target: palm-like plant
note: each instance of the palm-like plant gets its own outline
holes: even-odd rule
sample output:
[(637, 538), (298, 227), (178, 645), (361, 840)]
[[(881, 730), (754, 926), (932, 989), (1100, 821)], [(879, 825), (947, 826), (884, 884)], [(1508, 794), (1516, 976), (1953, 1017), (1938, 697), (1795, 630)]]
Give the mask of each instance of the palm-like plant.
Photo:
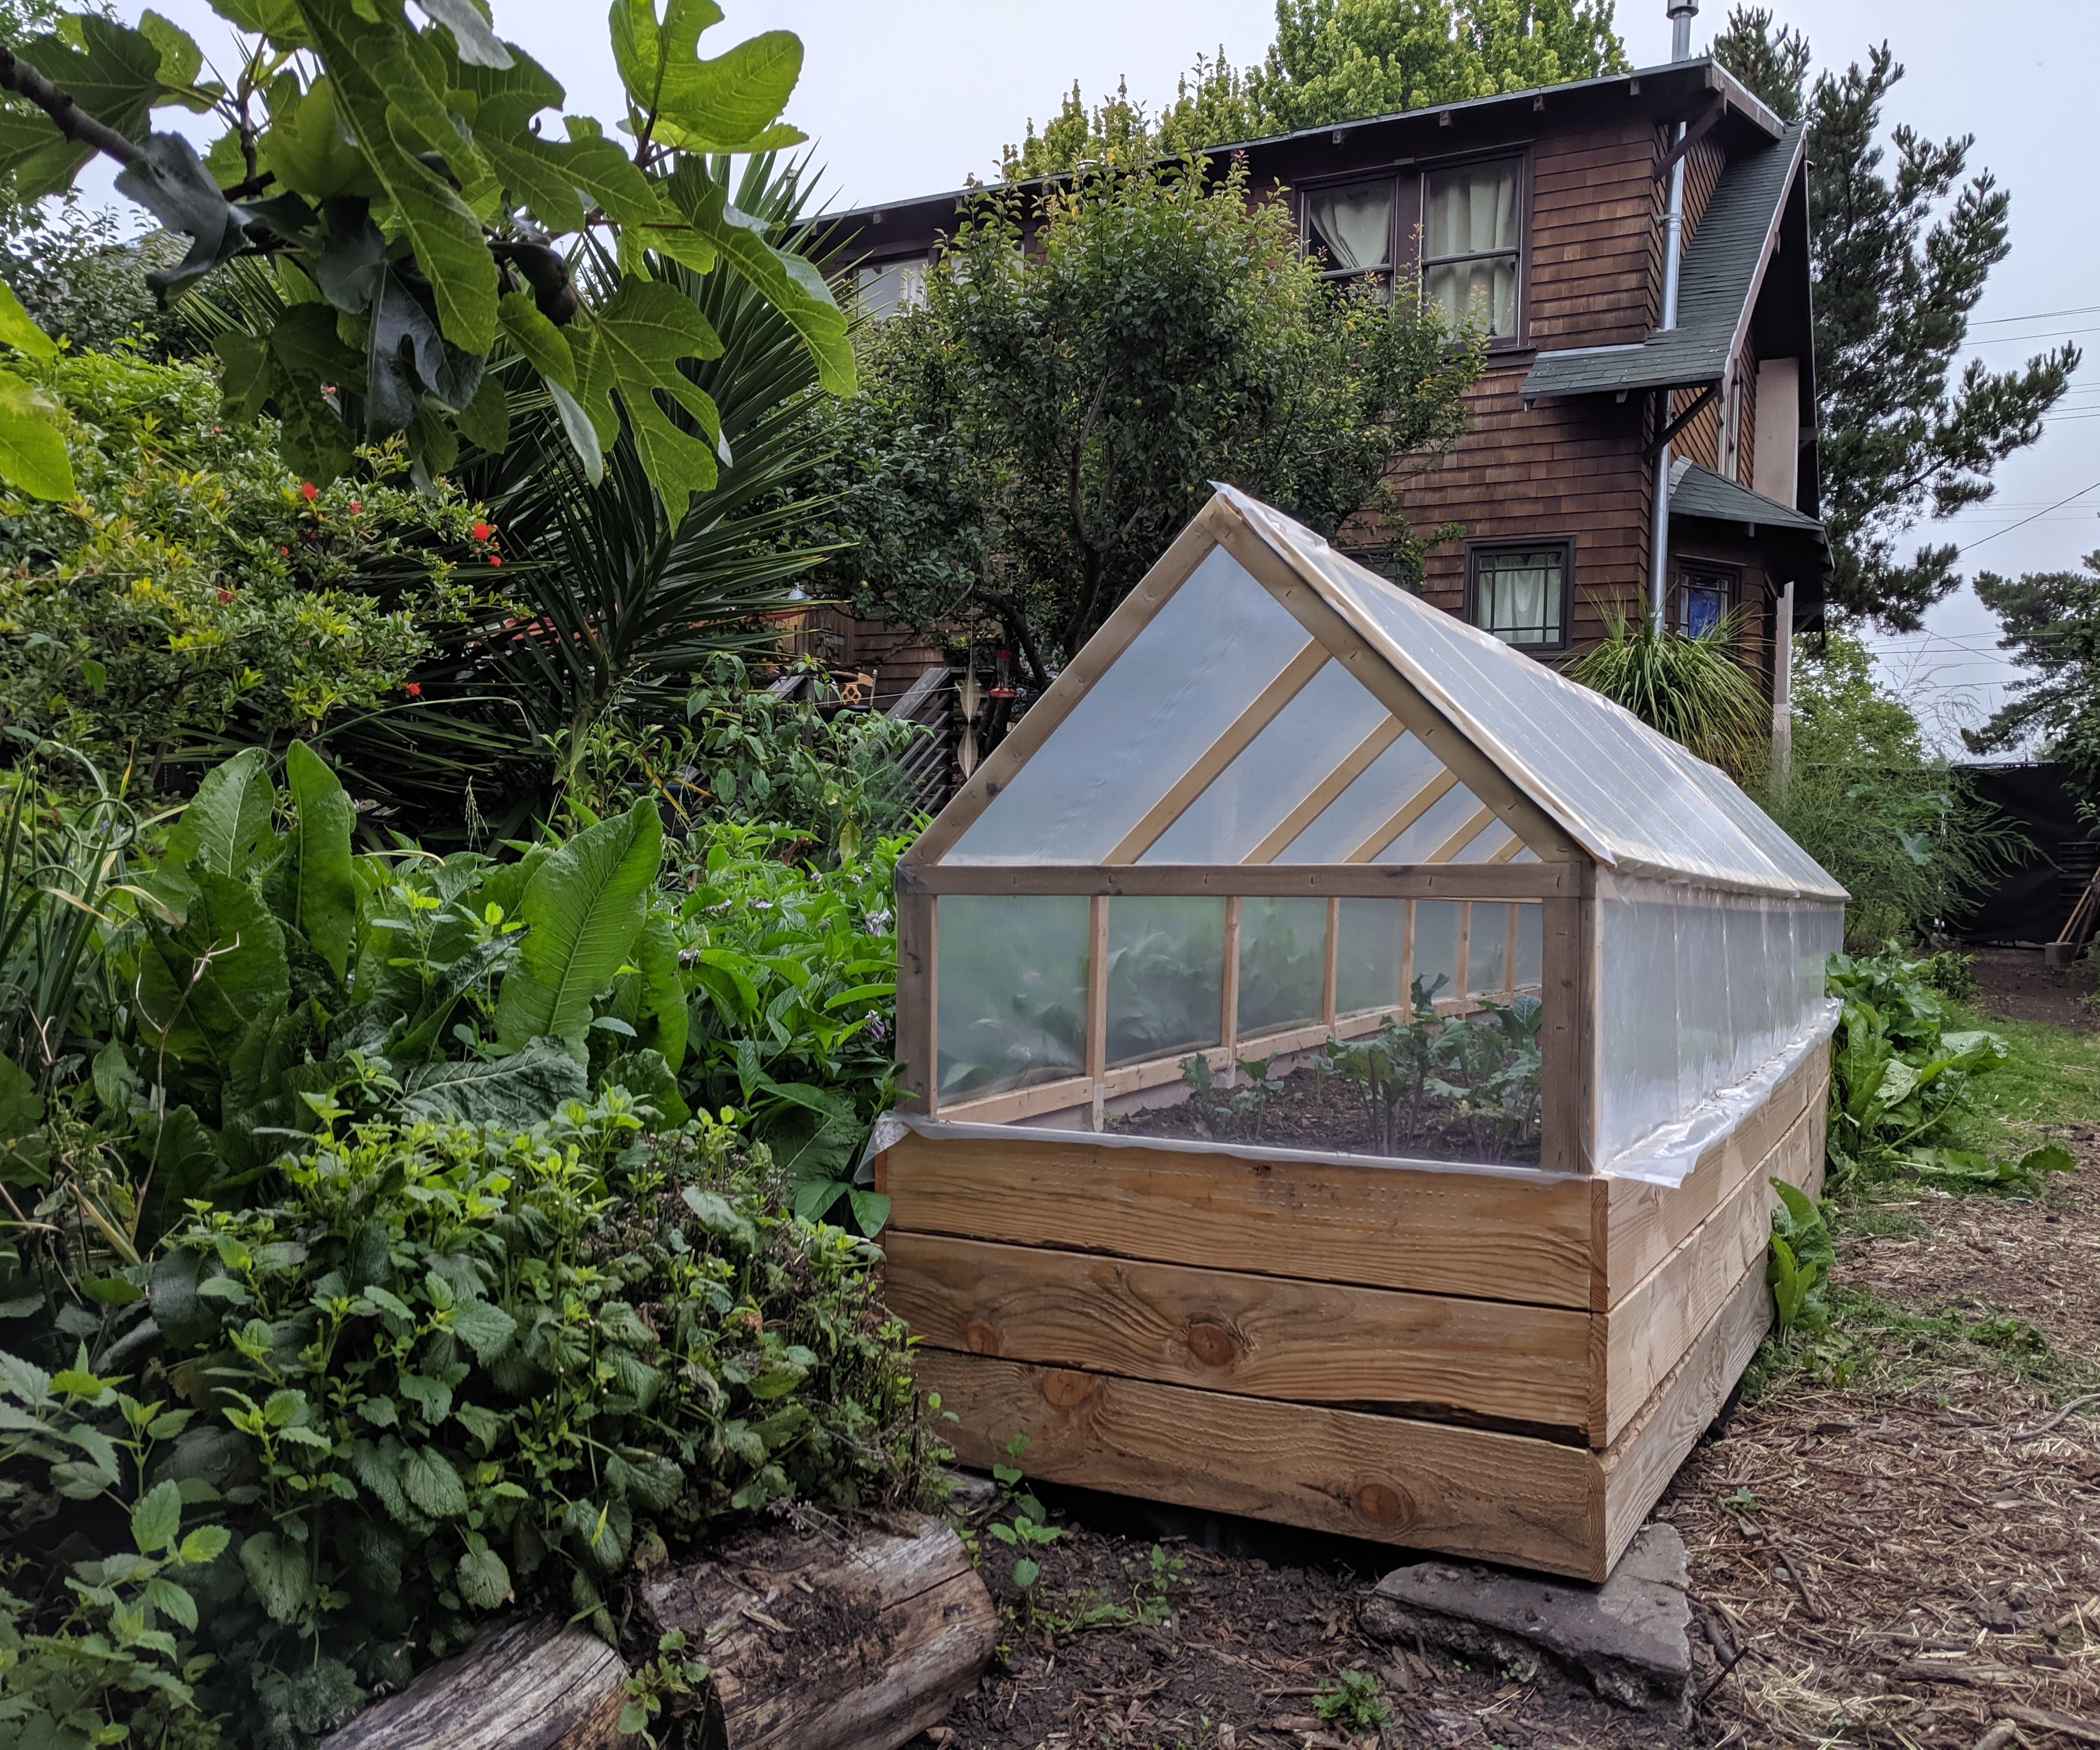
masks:
[[(792, 327), (740, 276), (654, 260), (653, 271), (692, 298), (723, 343), (720, 356), (686, 368), (721, 414), (720, 483), (673, 522), (649, 483), (628, 431), (606, 449), (602, 478), (588, 479), (545, 391), (522, 390), (530, 374), (517, 358), (492, 361), (511, 391), (510, 439), (502, 452), (466, 455), (453, 476), (498, 526), (503, 565), (496, 579), (510, 605), (448, 641), (415, 677), (413, 697), (328, 726), (316, 737), (354, 793), (369, 797), (427, 841), (513, 833), (547, 809), (573, 751), (606, 719), (678, 716), (692, 677), (715, 652), (752, 653), (778, 641), (777, 616), (801, 606), (793, 583), (834, 549), (801, 536), (823, 505), (810, 493), (829, 447), (810, 403), (819, 391), (810, 353)], [(740, 210), (765, 223), (778, 245), (814, 254), (810, 165), (762, 153), (747, 161), (733, 198)], [(200, 327), (252, 325), (245, 302), (276, 297), (274, 284), (240, 283), (196, 315)], [(576, 262), (580, 275), (611, 271), (609, 259)]]
[(1607, 637), (1569, 665), (1568, 676), (1608, 698), (1698, 756), (1742, 781), (1762, 769), (1769, 731), (1767, 707), (1736, 650), (1740, 626), (1732, 613), (1696, 635), (1657, 625), (1644, 615), (1630, 616), (1606, 610)]

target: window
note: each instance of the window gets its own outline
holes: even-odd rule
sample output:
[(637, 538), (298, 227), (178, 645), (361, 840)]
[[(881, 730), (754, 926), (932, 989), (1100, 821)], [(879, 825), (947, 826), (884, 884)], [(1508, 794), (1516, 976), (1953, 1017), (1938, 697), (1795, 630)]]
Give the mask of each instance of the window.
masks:
[(1306, 218), (1308, 244), (1324, 256), (1327, 278), (1352, 277), (1370, 272), (1390, 273), (1392, 264), (1392, 242), (1396, 184), (1389, 179), (1312, 192), (1306, 198)]
[(859, 267), (854, 272), (854, 287), (865, 313), (873, 320), (881, 320), (902, 309), (914, 307), (924, 300), (927, 263), (922, 257)]
[(1468, 551), (1467, 604), (1471, 622), (1512, 646), (1559, 649), (1566, 644), (1567, 606), (1572, 562), (1571, 544), (1564, 540), (1471, 547)]
[(1724, 622), (1734, 603), (1735, 580), (1732, 574), (1702, 568), (1686, 568), (1679, 575), (1675, 615), (1678, 630), (1689, 636), (1700, 636)]
[(1422, 273), (1424, 301), (1440, 304), (1452, 320), (1483, 319), (1494, 338), (1512, 337), (1516, 333), (1518, 297), (1517, 160), (1507, 160), (1428, 174), (1424, 179)]

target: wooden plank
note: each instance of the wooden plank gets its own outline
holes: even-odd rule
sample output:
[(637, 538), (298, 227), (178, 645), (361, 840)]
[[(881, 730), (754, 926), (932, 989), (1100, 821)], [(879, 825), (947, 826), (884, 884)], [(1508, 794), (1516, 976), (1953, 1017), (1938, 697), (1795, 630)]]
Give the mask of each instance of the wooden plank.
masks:
[(1599, 1582), (1606, 1577), (1699, 1437), (1712, 1422), (1757, 1349), (1771, 1323), (1773, 1306), (1761, 1262), (1746, 1272), (1678, 1367), (1603, 1457), (1599, 1468), (1601, 1559), (1589, 1577)]
[(1356, 746), (1242, 861), (1252, 865), (1268, 864), (1281, 853), (1389, 747), (1407, 732), (1396, 719), (1387, 719)]
[(898, 972), (895, 997), (896, 1033), (895, 1044), (900, 1109), (932, 1115), (936, 1108), (937, 994), (935, 901), (930, 895), (907, 891), (900, 884), (896, 897)]
[(1162, 796), (1102, 859), (1108, 865), (1134, 862), (1154, 844), (1239, 754), (1249, 746), (1330, 659), (1323, 646), (1312, 639), (1298, 653), (1284, 668), (1192, 763)]
[(887, 1171), (896, 1228), (1276, 1276), (1578, 1307), (1589, 1305), (1591, 1245), (1589, 1181), (1525, 1169), (1271, 1162), (1185, 1149), (1108, 1144), (1075, 1132), (1070, 1139), (930, 1138), (910, 1134), (892, 1147)]
[(938, 1350), (919, 1351), (918, 1380), (960, 1419), (943, 1430), (964, 1464), (999, 1462), (1014, 1435), (1026, 1435), (1029, 1472), (1052, 1480), (1385, 1542), (1585, 1577), (1594, 1575), (1601, 1530), (1597, 1458), (1586, 1450), (1507, 1434), (1187, 1388)]
[(1331, 897), (1327, 901), (1324, 941), (1321, 1013), (1322, 1023), (1331, 1029), (1337, 1018), (1338, 965), (1340, 900)]
[(1820, 1110), (1828, 1095), (1828, 1051), (1815, 1053), (1775, 1090), (1767, 1102), (1728, 1135), (1705, 1151), (1680, 1186), (1668, 1188), (1622, 1179), (1599, 1178), (1607, 1236), (1596, 1252), (1599, 1276), (1594, 1310), (1606, 1311), (1648, 1274), (1754, 1170), (1807, 1107)]
[(1349, 853), (1346, 861), (1352, 864), (1370, 863), (1433, 806), (1458, 784), (1458, 775), (1446, 768), (1431, 778)]
[(1220, 1031), (1222, 1042), (1229, 1060), (1236, 1055), (1241, 922), (1241, 900), (1238, 895), (1227, 897), (1225, 910)]
[(1780, 1201), (1769, 1181), (1774, 1176), (1804, 1190), (1820, 1181), (1820, 1138), (1811, 1113), (1805, 1110), (1766, 1157), (1729, 1192), (1722, 1205), (1608, 1312), (1596, 1316), (1605, 1386), (1601, 1423), (1591, 1426), (1592, 1444), (1604, 1448), (1617, 1438), (1720, 1309), (1745, 1270), (1762, 1266), (1769, 1247), (1771, 1212)]
[(980, 815), (1019, 769), (1113, 664), (1217, 544), (1215, 535), (1200, 517), (1181, 532), (1097, 632), (1070, 661), (1041, 699), (1030, 707), (900, 860), (901, 866), (927, 866), (936, 863)]
[(1101, 1127), (1105, 1089), (1108, 967), (1110, 957), (1109, 901), (1106, 896), (1094, 896), (1090, 902), (1090, 939), (1085, 1040), (1086, 1075), (1092, 1085), (1092, 1118), (1096, 1129)]
[(1574, 897), (1542, 901), (1541, 1166), (1546, 1170), (1574, 1173), (1593, 1172), (1589, 1114), (1594, 1060), (1589, 1047), (1594, 917), (1594, 901)]
[(1328, 601), (1319, 580), (1299, 572), (1267, 540), (1220, 500), (1206, 508), (1219, 540), (1349, 672), (1418, 736), (1435, 756), (1546, 861), (1586, 860), (1586, 856), (1558, 823), (1528, 797), (1419, 690), (1373, 642)]
[(1074, 865), (957, 866), (909, 871), (899, 864), (897, 884), (899, 894), (1110, 895), (1375, 897), (1520, 901), (1586, 893), (1595, 884), (1590, 865), (1553, 862), (1422, 866), (1352, 862), (1336, 864), (1285, 864), (1220, 866), (1150, 864), (1119, 866)]
[(1513, 1422), (1580, 1429), (1590, 1418), (1583, 1372), (1594, 1315), (1487, 1300), (1390, 1291), (892, 1231), (884, 1236), (885, 1300), (926, 1346), (1279, 1400), (1462, 1410)]

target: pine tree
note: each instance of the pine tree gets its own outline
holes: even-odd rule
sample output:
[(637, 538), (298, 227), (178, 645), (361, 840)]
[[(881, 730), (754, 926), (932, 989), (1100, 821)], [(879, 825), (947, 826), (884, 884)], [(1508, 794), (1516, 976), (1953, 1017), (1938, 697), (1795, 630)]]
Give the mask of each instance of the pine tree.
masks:
[(1975, 580), (1976, 593), (1999, 617), (2005, 635), (2000, 642), (2028, 677), (2014, 684), (2010, 697), (1980, 729), (1963, 734), (1972, 752), (2003, 751), (2038, 738), (2046, 753), (2072, 767), (2090, 806), (2100, 804), (2100, 551), (2085, 555), (2081, 570), (2027, 574), (2014, 580), (1987, 572)]
[(1737, 5), (1712, 47), (1715, 57), (1785, 118), (1807, 117), (1822, 506), (1837, 569), (1830, 599), (1842, 611), (1901, 631), (1917, 628), (1928, 607), (1960, 586), (1958, 544), (1921, 544), (1905, 558), (1898, 545), (1921, 518), (1943, 519), (1992, 496), (1996, 465), (2040, 439), (2045, 416), (2064, 394), (2081, 355), (2068, 345), (2001, 373), (1974, 359), (1956, 377), (1953, 366), (1992, 269), (2010, 253), (2010, 196), (1988, 170), (1968, 173), (1973, 134), (1933, 142), (1903, 124), (1882, 134), (1883, 107), (1904, 71), (1885, 42), (1841, 74), (1823, 72), (1809, 85), (1810, 44), (1798, 31), (1776, 28), (1768, 8)]

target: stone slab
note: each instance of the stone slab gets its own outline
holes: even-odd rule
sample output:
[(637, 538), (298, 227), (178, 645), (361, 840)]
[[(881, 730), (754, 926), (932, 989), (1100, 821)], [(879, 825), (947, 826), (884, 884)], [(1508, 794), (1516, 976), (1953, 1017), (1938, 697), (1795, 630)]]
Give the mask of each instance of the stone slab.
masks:
[(1639, 1711), (1683, 1715), (1689, 1707), (1691, 1614), (1685, 1548), (1674, 1527), (1659, 1523), (1643, 1527), (1602, 1587), (1437, 1560), (1415, 1564), (1388, 1573), (1362, 1601), (1360, 1614), (1365, 1631), (1383, 1640), (1429, 1645), (1468, 1660), (1493, 1662), (1527, 1679), (1543, 1671), (1575, 1679), (1611, 1701)]

